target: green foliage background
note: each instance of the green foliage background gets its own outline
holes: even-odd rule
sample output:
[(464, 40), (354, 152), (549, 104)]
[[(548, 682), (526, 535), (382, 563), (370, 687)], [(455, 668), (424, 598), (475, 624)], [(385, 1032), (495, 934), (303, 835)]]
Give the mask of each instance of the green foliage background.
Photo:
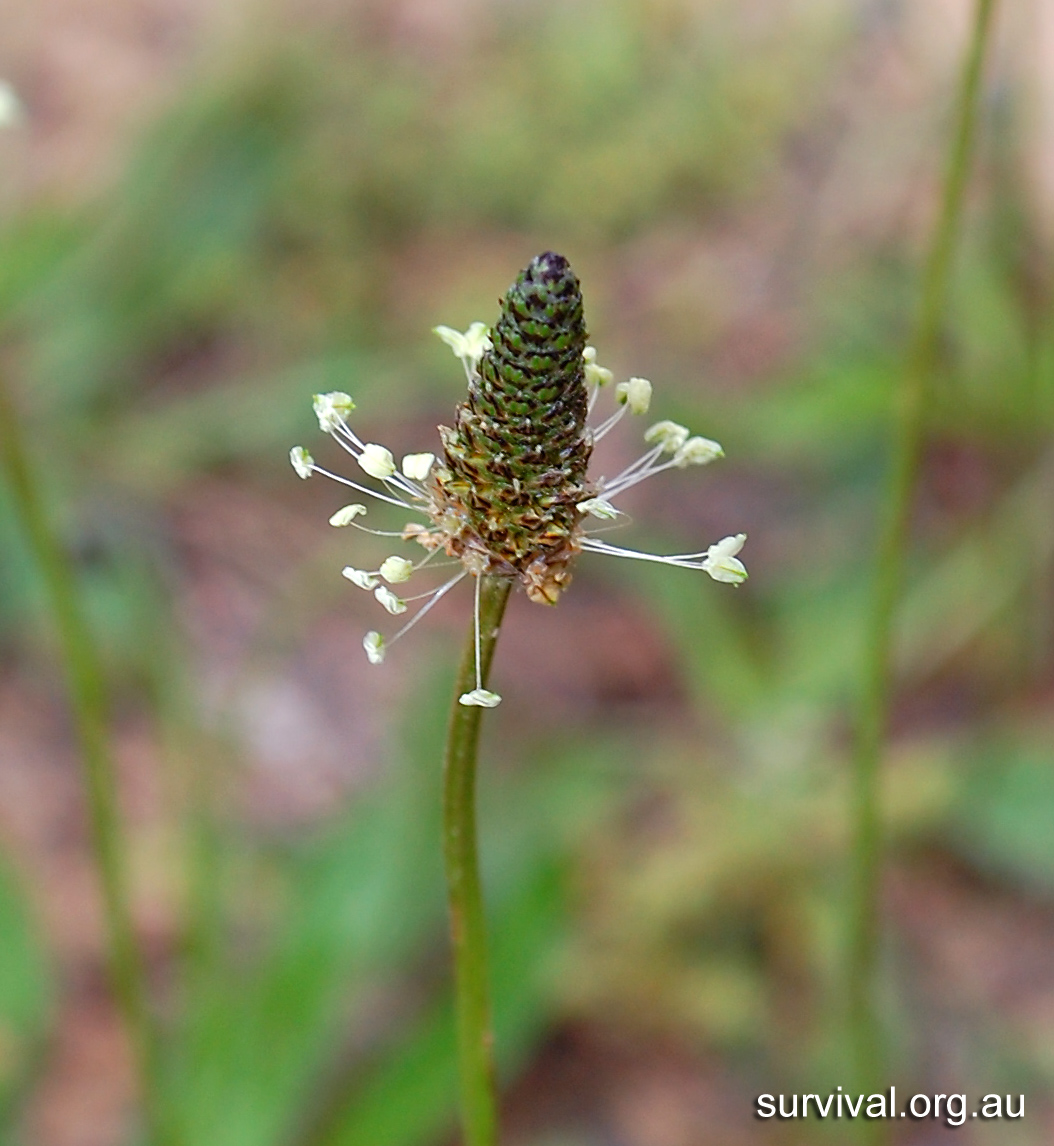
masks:
[[(511, 1085), (563, 1030), (608, 1025), (641, 1041), (722, 1056), (748, 1103), (758, 1090), (825, 1089), (842, 1079), (836, 1008), (846, 845), (846, 739), (890, 405), (915, 289), (917, 229), (874, 229), (823, 247), (824, 214), (806, 212), (772, 256), (766, 222), (799, 210), (787, 185), (840, 156), (837, 120), (847, 62), (890, 31), (832, 5), (706, 3), (537, 3), (494, 5), (466, 40), (433, 52), (407, 45), (355, 9), (334, 27), (262, 32), (240, 52), (205, 66), (135, 145), (113, 187), (72, 208), (37, 199), (8, 212), (0, 236), (0, 305), (6, 361), (53, 514), (77, 565), (119, 714), (144, 713), (167, 748), (181, 892), (177, 941), (163, 957), (167, 1081), (187, 1141), (209, 1146), (426, 1146), (451, 1133), (453, 1078), (439, 863), (437, 769), (452, 658), (450, 634), (411, 646), (371, 775), (309, 825), (271, 832), (240, 813), (236, 792), (248, 749), (234, 721), (212, 711), (180, 603), (189, 574), (177, 507), (224, 490), (251, 491), (255, 514), (303, 512), (315, 550), (267, 582), (255, 650), (227, 697), (260, 668), (289, 663), (346, 601), (323, 501), (295, 486), (284, 457), (311, 433), (310, 393), (347, 389), (371, 428), (422, 437), (459, 398), (459, 373), (427, 330), (492, 316), (495, 296), (534, 252), (554, 247), (579, 269), (600, 361), (656, 381), (655, 411), (721, 440), (730, 460), (699, 483), (675, 478), (642, 511), (631, 543), (650, 549), (747, 529), (750, 585), (738, 594), (675, 572), (583, 566), (573, 592), (652, 626), (670, 675), (643, 699), (561, 700), (542, 663), (500, 666), (507, 694), (526, 676), (522, 708), (497, 714), (483, 796), (499, 1049)], [(1047, 919), (1054, 887), (1051, 596), (1054, 381), (1048, 255), (1027, 189), (1014, 71), (1007, 67), (1000, 99), (988, 105), (981, 167), (957, 273), (898, 644), (899, 695), (888, 767), (887, 814), (896, 872), (951, 865), (1003, 902)], [(34, 874), (5, 861), (0, 872), (0, 1114), (13, 1144), (47, 1061), (63, 979), (33, 918)], [(981, 993), (954, 995), (964, 1044), (954, 1085), (1027, 1091), (1036, 1110), (1054, 1094), (1054, 1027)], [(58, 681), (33, 567), (0, 488), (0, 652), (7, 673)], [(779, 351), (746, 368), (723, 353), (738, 305), (704, 255), (734, 233), (786, 279), (760, 295), (793, 330)], [(888, 940), (889, 1014), (899, 1080), (941, 1075), (925, 1026), (939, 1007), (895, 925)], [(520, 1131), (523, 1141), (585, 1145), (609, 1141), (587, 1118)], [(935, 66), (934, 106), (918, 120), (929, 178), (945, 124), (946, 74)], [(927, 216), (927, 184), (894, 152), (888, 166)], [(787, 1126), (788, 1142), (823, 1138), (823, 1126)], [(560, 666), (576, 658), (575, 643), (550, 652)], [(867, 204), (866, 163), (850, 182)], [(1044, 1141), (1038, 1119), (1014, 1141)]]

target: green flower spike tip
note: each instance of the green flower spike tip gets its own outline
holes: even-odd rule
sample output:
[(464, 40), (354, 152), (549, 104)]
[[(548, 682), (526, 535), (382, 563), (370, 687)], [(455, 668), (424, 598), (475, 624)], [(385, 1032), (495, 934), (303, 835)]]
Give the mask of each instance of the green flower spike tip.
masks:
[(550, 251), (535, 258), (508, 290), (491, 341), (470, 378), (468, 400), (458, 407), (454, 429), (440, 427), (446, 462), (436, 475), (435, 517), (447, 528), (449, 545), (474, 572), (492, 572), (519, 578), (532, 601), (553, 604), (570, 580), (570, 567), (578, 550), (576, 533), (581, 514), (576, 506), (591, 494), (586, 472), (593, 444), (586, 424), (588, 405), (583, 354), (587, 338), (579, 283), (566, 259)]

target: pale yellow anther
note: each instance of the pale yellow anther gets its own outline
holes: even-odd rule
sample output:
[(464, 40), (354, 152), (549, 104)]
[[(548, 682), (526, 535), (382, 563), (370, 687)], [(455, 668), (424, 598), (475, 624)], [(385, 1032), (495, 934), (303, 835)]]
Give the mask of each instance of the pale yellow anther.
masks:
[(383, 662), (385, 653), (384, 638), (377, 631), (370, 631), (365, 634), (362, 644), (370, 664), (377, 665)]
[(435, 454), (428, 452), (404, 455), (401, 465), (402, 473), (407, 477), (421, 482), (427, 478), (435, 458)]
[(303, 479), (309, 478), (312, 474), (314, 466), (314, 460), (308, 451), (302, 447), (296, 446), (290, 450), (290, 461), (297, 475)]
[(343, 527), (349, 525), (355, 518), (366, 514), (367, 510), (366, 506), (360, 503), (354, 503), (343, 507), (334, 513), (329, 519), (329, 525), (336, 527)]
[(393, 455), (386, 447), (373, 443), (368, 443), (363, 448), (362, 452), (358, 458), (358, 462), (361, 468), (372, 477), (383, 480), (392, 476), (396, 471)]
[(391, 584), (406, 582), (415, 570), (412, 562), (398, 555), (391, 555), (381, 563), (379, 570), (381, 577)]
[(653, 390), (652, 383), (646, 379), (633, 377), (628, 380), (619, 384), (616, 388), (616, 397), (619, 403), (627, 406), (632, 414), (641, 415), (647, 412), (650, 405)]

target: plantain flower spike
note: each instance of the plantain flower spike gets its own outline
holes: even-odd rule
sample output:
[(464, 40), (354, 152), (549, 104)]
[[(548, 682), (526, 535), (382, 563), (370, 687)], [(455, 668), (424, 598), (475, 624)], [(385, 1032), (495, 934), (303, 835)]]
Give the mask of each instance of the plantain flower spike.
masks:
[[(613, 372), (599, 365), (587, 338), (579, 281), (564, 257), (549, 250), (533, 259), (506, 292), (493, 330), (476, 321), (464, 334), (443, 325), (434, 330), (463, 363), (468, 381), (468, 396), (456, 409), (452, 426), (439, 426), (442, 454), (408, 454), (397, 468), (391, 451), (377, 443), (364, 443), (346, 423), (355, 403), (343, 392), (314, 396), (319, 424), (381, 488), (373, 488), (321, 468), (303, 448), (292, 450), (291, 463), (301, 478), (320, 472), (342, 485), (424, 517), (395, 532), (371, 529), (353, 520), (366, 511), (359, 503), (336, 510), (330, 523), (415, 543), (426, 551), (417, 563), (393, 554), (376, 571), (345, 567), (344, 577), (370, 591), (389, 614), (403, 613), (410, 602), (424, 601), (402, 628), (387, 640), (372, 630), (363, 641), (370, 663), (381, 664), (387, 650), (463, 578), (475, 577), (478, 650), (479, 580), (485, 574), (517, 581), (531, 601), (554, 606), (570, 584), (575, 561), (582, 552), (644, 560), (707, 572), (714, 580), (739, 584), (748, 575), (738, 556), (746, 537), (737, 533), (694, 553), (663, 556), (617, 547), (589, 533), (591, 526), (624, 516), (614, 501), (628, 489), (661, 471), (708, 464), (724, 456), (721, 445), (671, 421), (658, 421), (644, 433), (645, 453), (614, 478), (590, 477), (588, 469), (594, 446), (628, 414), (646, 414), (652, 400), (652, 383), (635, 377), (614, 386), (614, 412), (596, 426), (588, 423), (602, 388), (613, 380)], [(458, 568), (453, 577), (424, 592), (401, 599), (379, 582), (405, 582), (439, 555)], [(501, 701), (499, 695), (480, 687), (477, 662), (477, 688), (459, 698), (462, 704), (491, 708)]]

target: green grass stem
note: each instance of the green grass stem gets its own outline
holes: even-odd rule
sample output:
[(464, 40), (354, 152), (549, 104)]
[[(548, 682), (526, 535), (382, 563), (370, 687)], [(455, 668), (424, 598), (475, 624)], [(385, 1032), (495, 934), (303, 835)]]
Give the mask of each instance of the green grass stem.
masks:
[[(474, 625), (469, 632), (458, 674), (448, 730), (444, 785), (443, 832), (454, 970), (459, 1070), (464, 1146), (496, 1146), (498, 1139), (498, 1115), (493, 1055), (485, 920), (478, 859), (476, 820), (476, 779), (478, 747), (482, 708), (462, 706), (457, 698), (476, 687)], [(480, 681), (486, 686), (499, 629), (512, 584), (510, 578), (483, 576), (480, 586)]]
[[(960, 227), (976, 132), (983, 62), (990, 35), (996, 0), (977, 0), (968, 52), (963, 67), (955, 108), (955, 126), (945, 173), (941, 207), (925, 265), (918, 314), (897, 399), (892, 460), (884, 496), (873, 596), (867, 627), (860, 705), (852, 773), (852, 895), (848, 960), (848, 1025), (857, 1083), (862, 1089), (880, 1091), (888, 1084), (876, 993), (880, 943), (880, 882), (882, 859), (880, 808), (880, 762), (889, 709), (893, 620), (899, 593), (913, 503), (919, 473), (926, 403), (939, 357), (941, 326), (947, 298), (952, 259)], [(881, 1136), (883, 1123), (866, 1124), (874, 1139)]]
[(79, 746), (90, 825), (90, 838), (101, 888), (107, 935), (110, 970), (114, 991), (132, 1042), (139, 1072), (145, 1120), (151, 1141), (159, 1146), (171, 1146), (174, 1140), (163, 1113), (158, 1048), (150, 1016), (145, 968), (135, 935), (129, 897), (126, 849), (121, 829), (116, 774), (107, 731), (108, 709), (104, 676), (80, 601), (75, 572), (52, 527), (37, 488), (12, 401), (0, 382), (0, 466), (39, 570), (44, 595), (56, 630)]

